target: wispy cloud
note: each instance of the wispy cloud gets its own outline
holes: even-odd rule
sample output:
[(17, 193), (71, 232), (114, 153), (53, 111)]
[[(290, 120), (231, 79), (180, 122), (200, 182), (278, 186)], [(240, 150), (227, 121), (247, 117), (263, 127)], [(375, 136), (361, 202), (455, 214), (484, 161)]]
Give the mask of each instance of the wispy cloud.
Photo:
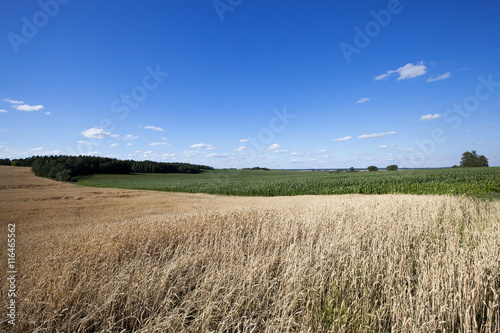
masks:
[(268, 150), (267, 148), (268, 151), (273, 150), (275, 150), (281, 148), (281, 145), (280, 145), (276, 143), (274, 144), (270, 144), (272, 145), (268, 146)]
[(229, 156), (227, 154), (221, 153), (211, 153), (205, 156), (209, 157), (222, 158)]
[(389, 145), (382, 145), (378, 147), (381, 149), (391, 148), (395, 147), (395, 144), (391, 144)]
[(269, 145), (266, 151), (266, 152), (275, 153), (283, 153), (288, 152), (288, 150), (280, 149), (281, 147), (282, 146), (276, 143), (274, 144)]
[(333, 139), (333, 141), (340, 142), (348, 141), (352, 139), (352, 136), (344, 136), (346, 137), (336, 138), (338, 139)]
[(145, 126), (144, 129), (148, 129), (156, 131), (160, 131), (162, 132), (165, 130), (162, 128), (150, 125), (147, 126)]
[(416, 64), (409, 63), (395, 70), (390, 70), (385, 73), (375, 77), (374, 80), (381, 80), (386, 78), (395, 73), (399, 74), (398, 80), (408, 79), (416, 77), (423, 75), (427, 72), (427, 68), (422, 60), (421, 62)]
[(232, 151), (239, 152), (244, 151), (248, 148), (245, 146), (241, 146), (237, 148)]
[(432, 82), (440, 80), (443, 80), (449, 78), (451, 75), (451, 73), (449, 72), (446, 73), (438, 76), (433, 76), (427, 79), (427, 82)]
[(194, 144), (189, 147), (195, 149), (211, 150), (215, 150), (217, 148), (210, 144), (198, 143), (199, 144)]
[(9, 111), (2, 109), (0, 109), (0, 113), (6, 113)]
[(409, 151), (410, 152), (415, 150), (415, 148), (410, 147), (408, 148), (403, 148), (402, 151)]
[(78, 140), (77, 143), (81, 144), (92, 145), (96, 145), (96, 143), (94, 142), (88, 141)]
[(13, 100), (9, 98), (5, 98), (4, 100), (3, 98), (3, 101), (14, 104), (21, 104), (25, 102), (23, 101), (21, 101)]
[(130, 135), (132, 134), (128, 134), (122, 139), (125, 140), (133, 140), (138, 138), (138, 136)]
[(187, 157), (193, 157), (198, 155), (202, 153), (199, 151), (184, 151), (183, 154)]
[(48, 115), (52, 115), (52, 113), (48, 111), (43, 114), (50, 116)]
[(110, 136), (111, 133), (110, 132), (106, 132), (101, 128), (97, 127), (93, 127), (93, 128), (88, 129), (81, 132), (82, 136), (89, 138), (102, 139), (102, 138)]
[(248, 139), (242, 139), (238, 141), (241, 143), (245, 143), (249, 141)]
[(325, 149), (323, 149), (316, 152), (320, 154), (328, 153), (329, 151)]
[(116, 147), (119, 145), (116, 143), (114, 143), (109, 146), (111, 147)]
[(442, 117), (442, 115), (440, 114), (428, 114), (426, 115), (422, 115), (420, 119), (422, 121), (429, 121), (437, 119)]
[(370, 98), (362, 97), (364, 98), (360, 98), (356, 103), (358, 104), (359, 103), (364, 103), (370, 101)]
[(375, 138), (386, 137), (384, 136), (392, 135), (396, 135), (397, 133), (393, 131), (388, 131), (390, 132), (385, 132), (368, 134), (364, 134), (357, 137), (357, 139)]
[(43, 147), (38, 147), (30, 149), (30, 151), (36, 152), (37, 151), (42, 151), (43, 149)]
[(24, 104), (20, 104), (18, 105), (13, 105), (12, 107), (19, 111), (26, 111), (28, 112), (33, 111), (37, 111), (42, 109), (45, 107), (42, 105), (32, 105)]
[(170, 146), (170, 144), (166, 142), (153, 142), (149, 144), (147, 145), (149, 146)]

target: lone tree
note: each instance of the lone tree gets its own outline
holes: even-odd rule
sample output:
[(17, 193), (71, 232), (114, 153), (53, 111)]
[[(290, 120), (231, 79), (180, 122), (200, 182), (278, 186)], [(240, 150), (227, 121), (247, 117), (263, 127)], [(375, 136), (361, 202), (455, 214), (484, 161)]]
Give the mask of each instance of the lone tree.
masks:
[(398, 170), (398, 166), (396, 165), (390, 165), (386, 167), (386, 171), (396, 171)]
[(460, 164), (460, 167), (488, 167), (488, 162), (487, 158), (483, 155), (478, 156), (475, 150), (472, 150), (472, 152), (468, 152), (463, 153)]
[(378, 168), (375, 166), (369, 166), (368, 169), (368, 171), (378, 171)]

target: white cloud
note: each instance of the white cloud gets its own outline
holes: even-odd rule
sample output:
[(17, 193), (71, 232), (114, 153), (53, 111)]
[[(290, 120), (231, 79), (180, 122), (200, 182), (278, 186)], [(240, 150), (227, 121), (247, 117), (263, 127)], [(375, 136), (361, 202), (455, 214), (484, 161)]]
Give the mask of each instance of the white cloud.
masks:
[(25, 102), (23, 101), (21, 101), (13, 100), (9, 98), (5, 98), (4, 100), (3, 98), (3, 101), (14, 104), (21, 104)]
[(364, 103), (370, 101), (370, 98), (363, 97), (365, 98), (361, 98), (355, 103)]
[(276, 143), (274, 144), (270, 144), (272, 145), (268, 146), (267, 151), (277, 150), (277, 149), (281, 148), (281, 145), (280, 145)]
[(207, 157), (211, 157), (220, 158), (227, 157), (227, 154), (215, 153), (211, 153), (207, 155)]
[(473, 131), (469, 129), (464, 132), (468, 133), (471, 133)]
[(132, 146), (134, 144), (130, 143), (125, 144), (128, 146)]
[(187, 157), (193, 157), (198, 155), (202, 153), (199, 151), (184, 151), (184, 155)]
[(111, 133), (110, 132), (106, 132), (101, 128), (97, 127), (93, 127), (93, 128), (88, 129), (81, 132), (82, 136), (89, 138), (101, 139), (105, 137), (110, 136)]
[(245, 146), (240, 146), (240, 147), (233, 150), (233, 151), (238, 152), (245, 151), (247, 147)]
[(33, 105), (21, 104), (19, 105), (14, 105), (13, 108), (20, 111), (37, 111), (42, 109), (45, 107), (42, 105)]
[(6, 113), (9, 111), (2, 109), (0, 109), (0, 113)]
[(390, 132), (385, 132), (368, 134), (364, 134), (357, 137), (357, 139), (373, 138), (377, 138), (384, 137), (390, 135), (396, 135), (397, 133), (393, 131), (388, 131)]
[(427, 82), (432, 82), (440, 80), (443, 80), (449, 78), (451, 75), (451, 73), (449, 72), (446, 73), (436, 77), (434, 76), (431, 77), (427, 79)]
[(420, 119), (422, 121), (429, 121), (437, 119), (443, 116), (441, 114), (437, 114), (431, 115), (433, 114), (428, 114), (426, 115), (422, 115)]
[(116, 147), (119, 145), (116, 143), (114, 143), (109, 146), (111, 147)]
[(217, 148), (210, 144), (198, 143), (199, 144), (194, 144), (190, 146), (190, 148), (197, 149), (211, 150), (215, 150)]
[(80, 144), (92, 145), (96, 145), (96, 144), (95, 142), (87, 141), (80, 140), (76, 142)]
[(166, 153), (161, 155), (163, 156), (161, 157), (175, 157), (178, 155), (175, 153)]
[(375, 77), (374, 80), (381, 80), (389, 76), (391, 74), (385, 73), (387, 74), (382, 74), (378, 76)]
[(333, 139), (333, 141), (339, 142), (343, 142), (348, 141), (352, 139), (352, 136), (344, 136), (346, 137), (336, 138), (338, 139)]
[(159, 131), (163, 132), (164, 130), (164, 129), (159, 127), (148, 125), (150, 126), (146, 126), (143, 128), (152, 130), (156, 131)]
[(47, 111), (48, 112), (43, 113), (46, 115), (52, 115), (52, 113)]
[(44, 150), (43, 149), (43, 147), (36, 147), (38, 148), (33, 148), (29, 150), (31, 151), (35, 151), (33, 152), (38, 151)]
[(395, 73), (400, 74), (397, 80), (408, 79), (416, 77), (423, 75), (427, 72), (427, 67), (425, 66), (423, 61), (416, 64), (409, 63), (395, 70), (390, 70), (385, 73), (375, 77), (374, 80), (382, 80)]
[(280, 149), (278, 149), (282, 146), (276, 143), (275, 144), (271, 144), (267, 149), (266, 152), (274, 153), (278, 154), (279, 153), (284, 153), (288, 152), (288, 150)]
[(405, 148), (401, 150), (403, 151), (409, 151), (410, 152), (415, 150), (415, 148), (409, 147), (410, 148)]
[(119, 138), (119, 134), (111, 134), (110, 137), (117, 138)]
[(239, 140), (240, 143), (244, 143), (250, 141), (247, 139), (243, 139)]
[(128, 134), (122, 139), (125, 140), (133, 140), (138, 138), (138, 136), (130, 135), (132, 134)]
[(389, 145), (382, 145), (378, 147), (381, 149), (391, 148), (395, 147), (395, 144), (391, 144)]
[(319, 154), (328, 153), (328, 150), (323, 149), (321, 150), (318, 151)]
[(157, 146), (164, 145), (169, 146), (170, 144), (166, 142), (153, 142), (148, 145), (149, 146)]

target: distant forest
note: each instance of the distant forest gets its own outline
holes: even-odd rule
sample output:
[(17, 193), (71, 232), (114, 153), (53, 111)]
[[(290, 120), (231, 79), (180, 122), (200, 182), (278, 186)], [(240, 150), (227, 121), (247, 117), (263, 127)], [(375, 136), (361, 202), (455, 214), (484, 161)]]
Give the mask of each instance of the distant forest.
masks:
[(211, 166), (188, 164), (190, 163), (170, 163), (147, 161), (119, 160), (111, 158), (88, 156), (69, 156), (62, 155), (58, 156), (33, 156), (28, 158), (11, 160), (7, 159), (1, 159), (0, 164), (7, 165), (31, 167), (33, 173), (37, 176), (51, 178), (61, 181), (74, 181), (77, 176), (97, 174), (118, 174), (141, 173), (199, 173), (205, 170), (213, 170)]

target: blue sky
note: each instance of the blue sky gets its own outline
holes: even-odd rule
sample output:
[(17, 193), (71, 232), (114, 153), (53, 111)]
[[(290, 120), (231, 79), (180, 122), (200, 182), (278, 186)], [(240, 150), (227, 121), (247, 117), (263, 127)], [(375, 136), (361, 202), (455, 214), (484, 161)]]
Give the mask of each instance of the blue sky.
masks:
[(152, 1), (4, 0), (0, 5), (0, 157), (13, 158), (49, 154), (87, 154), (139, 160), (176, 161), (207, 164), (219, 168), (264, 166), (274, 168), (337, 168), (397, 165), (401, 167), (438, 167), (458, 164), (463, 152), (473, 150), (488, 157), (490, 165), (500, 165), (500, 45), (500, 2), (491, 0), (402, 1), (264, 1), (254, 0)]

